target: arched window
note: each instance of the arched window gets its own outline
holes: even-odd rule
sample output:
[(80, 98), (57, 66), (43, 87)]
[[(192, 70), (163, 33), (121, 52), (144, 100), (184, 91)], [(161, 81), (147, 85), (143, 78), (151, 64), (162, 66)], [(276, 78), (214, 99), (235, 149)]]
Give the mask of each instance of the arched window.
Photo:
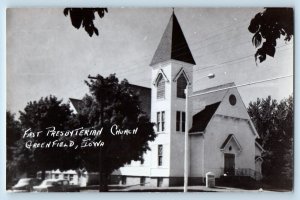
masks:
[(177, 80), (177, 97), (180, 98), (186, 98), (185, 91), (187, 85), (187, 81), (183, 74), (184, 73), (182, 73)]
[(160, 74), (158, 78), (157, 85), (157, 99), (164, 98), (165, 98), (165, 81), (162, 75)]

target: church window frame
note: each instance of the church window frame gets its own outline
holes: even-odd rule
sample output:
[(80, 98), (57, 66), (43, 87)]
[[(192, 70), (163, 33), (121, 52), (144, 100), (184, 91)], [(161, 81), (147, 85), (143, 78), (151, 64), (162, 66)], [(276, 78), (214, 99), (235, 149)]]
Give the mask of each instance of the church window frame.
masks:
[(186, 94), (185, 91), (188, 85), (191, 85), (191, 82), (183, 67), (178, 71), (178, 72), (174, 78), (173, 81), (176, 82), (176, 97), (179, 99), (184, 99), (186, 98)]
[(180, 98), (185, 99), (186, 97), (185, 90), (187, 86), (188, 82), (185, 77), (183, 73), (180, 73), (182, 74), (178, 77), (176, 87), (177, 85), (177, 98)]
[(163, 146), (164, 145), (160, 144), (158, 146), (158, 155), (157, 153), (158, 157), (158, 166), (163, 166)]
[(180, 131), (181, 119), (181, 112), (180, 111), (176, 111), (176, 131), (180, 132), (178, 131)]
[(165, 97), (165, 93), (166, 83), (165, 85), (166, 81), (164, 79), (162, 74), (159, 74), (159, 76), (157, 82), (157, 99), (164, 99)]
[(182, 118), (181, 123), (182, 127), (181, 128), (182, 132), (185, 132), (186, 116), (186, 113), (184, 112), (182, 112)]
[(183, 111), (176, 111), (176, 131), (179, 132), (185, 132), (186, 117), (186, 113)]
[(229, 97), (229, 101), (232, 106), (235, 106), (237, 102), (236, 96), (233, 94), (232, 93)]
[(157, 132), (160, 132), (160, 126), (161, 118), (160, 120), (161, 116), (160, 112), (157, 112), (157, 123), (156, 124), (157, 128)]
[(160, 133), (165, 131), (165, 111), (158, 111), (160, 112), (156, 112), (156, 124), (157, 132)]
[(162, 111), (161, 114), (161, 131), (165, 131), (165, 111)]

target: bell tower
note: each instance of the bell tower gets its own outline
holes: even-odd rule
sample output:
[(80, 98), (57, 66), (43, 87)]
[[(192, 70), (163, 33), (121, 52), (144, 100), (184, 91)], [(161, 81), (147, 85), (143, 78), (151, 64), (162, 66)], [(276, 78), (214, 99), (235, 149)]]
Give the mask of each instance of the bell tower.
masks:
[(156, 123), (157, 138), (151, 145), (151, 161), (152, 159), (151, 168), (153, 169), (150, 176), (163, 177), (160, 180), (162, 185), (172, 185), (173, 180), (172, 177), (182, 177), (183, 182), (183, 174), (184, 142), (185, 120), (185, 101), (186, 95), (184, 91), (187, 85), (189, 86), (189, 96), (192, 92), (193, 88), (193, 67), (196, 63), (195, 62), (177, 18), (173, 10), (173, 12), (169, 21), (150, 64), (152, 68), (151, 121)]

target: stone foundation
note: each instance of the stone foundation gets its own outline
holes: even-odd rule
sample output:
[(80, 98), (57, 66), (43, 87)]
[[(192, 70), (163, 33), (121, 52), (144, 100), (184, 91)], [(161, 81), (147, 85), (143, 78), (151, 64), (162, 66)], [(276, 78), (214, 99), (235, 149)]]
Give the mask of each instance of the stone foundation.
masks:
[[(166, 187), (179, 186), (183, 186), (184, 182), (184, 178), (182, 177), (147, 177), (131, 176), (111, 175), (110, 184), (127, 185), (139, 185), (143, 186), (143, 185), (147, 186), (156, 187)], [(205, 178), (203, 177), (189, 177), (188, 184), (189, 185), (205, 185)]]

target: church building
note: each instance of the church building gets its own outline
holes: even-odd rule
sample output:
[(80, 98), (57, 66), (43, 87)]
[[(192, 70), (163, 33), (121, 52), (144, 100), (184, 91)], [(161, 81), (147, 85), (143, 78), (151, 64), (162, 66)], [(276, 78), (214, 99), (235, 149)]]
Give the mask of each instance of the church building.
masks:
[[(133, 185), (138, 184), (158, 187), (165, 186), (176, 186), (183, 185), (184, 167), (184, 149), (186, 122), (188, 116), (188, 126), (189, 148), (188, 153), (189, 167), (189, 184), (203, 184), (205, 180), (205, 173), (212, 172), (218, 178), (222, 176), (248, 176), (256, 180), (261, 179), (262, 147), (255, 141), (259, 136), (248, 114), (242, 99), (234, 83), (228, 83), (217, 85), (198, 91), (193, 91), (193, 79), (195, 75), (193, 68), (196, 64), (177, 18), (173, 12), (150, 64), (152, 69), (151, 98), (151, 121), (156, 123), (156, 130), (157, 136), (154, 142), (149, 143), (151, 150), (146, 153), (141, 161), (133, 161), (118, 170), (118, 174), (121, 178), (120, 184), (127, 185)], [(188, 112), (186, 112), (186, 97), (188, 101)], [(184, 92), (188, 85), (188, 95)], [(214, 78), (213, 74), (206, 78)]]
[[(184, 157), (186, 122), (187, 121), (189, 142), (188, 149), (188, 178), (189, 185), (205, 184), (205, 174), (211, 172), (218, 178), (225, 176), (246, 176), (259, 181), (262, 177), (261, 170), (262, 159), (261, 155), (264, 150), (256, 141), (259, 136), (248, 114), (247, 109), (239, 93), (237, 88), (233, 82), (206, 86), (206, 82), (201, 80), (202, 90), (194, 91), (194, 84), (193, 79), (196, 74), (193, 67), (197, 64), (194, 59), (176, 16), (173, 12), (150, 64), (152, 69), (151, 88), (143, 87), (131, 84), (132, 89), (139, 93), (142, 108), (151, 118), (151, 122), (155, 123), (157, 136), (154, 142), (149, 143), (151, 150), (145, 153), (141, 161), (133, 161), (112, 173), (112, 179), (123, 185), (148, 185), (156, 187), (169, 186), (178, 186), (183, 185), (184, 175)], [(81, 100), (70, 99), (70, 103), (75, 113), (79, 111)], [(209, 74), (204, 78), (211, 79), (215, 78), (214, 74)], [(186, 112), (186, 98), (188, 98), (188, 112)], [(188, 94), (185, 93), (188, 85)]]

